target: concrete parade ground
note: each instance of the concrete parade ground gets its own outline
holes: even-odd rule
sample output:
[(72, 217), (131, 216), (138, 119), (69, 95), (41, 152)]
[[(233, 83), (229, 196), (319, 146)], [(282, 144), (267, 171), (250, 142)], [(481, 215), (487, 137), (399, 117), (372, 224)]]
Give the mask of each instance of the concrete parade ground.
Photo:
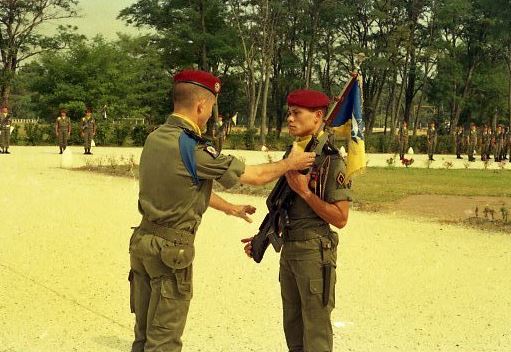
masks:
[[(130, 350), (134, 320), (129, 308), (129, 285), (127, 279), (129, 268), (128, 243), (132, 227), (141, 221), (137, 209), (138, 182), (134, 179), (109, 176), (61, 168), (61, 158), (56, 147), (14, 147), (11, 155), (0, 155), (0, 352), (105, 352)], [(503, 233), (491, 233), (399, 215), (352, 211), (347, 225), (341, 232), (337, 272), (336, 307), (332, 314), (335, 352), (434, 352), (502, 352), (511, 351), (511, 235)], [(211, 209), (206, 212), (197, 236), (194, 269), (194, 294), (183, 339), (185, 352), (285, 352), (278, 274), (278, 255), (270, 249), (262, 263), (256, 264), (245, 256), (240, 239), (255, 234), (265, 214), (264, 198), (243, 195), (220, 194), (232, 203), (253, 204), (258, 208), (251, 224)], [(97, 148), (89, 158), (134, 157), (137, 163), (142, 148)], [(234, 151), (249, 164), (269, 161), (266, 153)], [(444, 161), (454, 161), (454, 167), (464, 168), (464, 160), (458, 161), (452, 156), (439, 156), (431, 166), (442, 168)], [(73, 166), (85, 165), (87, 159), (81, 147), (73, 146)], [(390, 155), (369, 155), (369, 166), (385, 166)], [(426, 156), (416, 154), (414, 167), (425, 167)], [(471, 163), (470, 168), (482, 168), (482, 162)], [(282, 154), (274, 152), (269, 159), (278, 160)]]

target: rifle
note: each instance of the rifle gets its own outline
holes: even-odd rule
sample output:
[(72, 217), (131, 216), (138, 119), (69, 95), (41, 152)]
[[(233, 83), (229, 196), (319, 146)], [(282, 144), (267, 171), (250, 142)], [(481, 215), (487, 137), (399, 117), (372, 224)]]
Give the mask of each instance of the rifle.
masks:
[[(251, 250), (252, 258), (258, 263), (260, 263), (268, 246), (271, 243), (276, 252), (280, 252), (283, 245), (283, 239), (281, 236), (285, 229), (290, 224), (287, 210), (293, 197), (295, 194), (288, 185), (285, 176), (281, 176), (267, 199), (266, 204), (268, 209), (268, 213), (265, 217), (260, 227), (258, 232), (253, 238), (251, 242), (252, 249)], [(314, 151), (318, 157), (322, 153), (323, 147), (328, 146), (328, 153), (338, 153), (337, 149), (328, 142), (328, 132), (323, 133), (320, 137), (320, 132), (334, 123), (336, 106), (342, 104), (347, 97), (347, 94), (352, 88), (359, 76), (358, 72), (360, 63), (364, 60), (365, 55), (357, 54), (357, 69), (351, 74), (351, 78), (346, 84), (339, 97), (338, 103), (332, 106), (317, 133), (312, 136), (304, 151), (309, 152)], [(307, 174), (310, 170), (303, 170), (301, 174)]]

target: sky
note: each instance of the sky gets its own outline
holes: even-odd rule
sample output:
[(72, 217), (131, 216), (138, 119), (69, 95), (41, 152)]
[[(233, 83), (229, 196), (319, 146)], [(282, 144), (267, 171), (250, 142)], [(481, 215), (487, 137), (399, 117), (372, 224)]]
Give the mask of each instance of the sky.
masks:
[(116, 19), (120, 11), (125, 8), (136, 2), (136, 0), (80, 0), (78, 6), (80, 17), (67, 20), (56, 21), (47, 24), (41, 29), (45, 32), (54, 30), (59, 24), (69, 24), (78, 26), (78, 32), (85, 35), (90, 38), (98, 34), (102, 34), (105, 38), (112, 39), (117, 38), (116, 32), (122, 32), (134, 35), (138, 33), (136, 28), (126, 26), (124, 22)]

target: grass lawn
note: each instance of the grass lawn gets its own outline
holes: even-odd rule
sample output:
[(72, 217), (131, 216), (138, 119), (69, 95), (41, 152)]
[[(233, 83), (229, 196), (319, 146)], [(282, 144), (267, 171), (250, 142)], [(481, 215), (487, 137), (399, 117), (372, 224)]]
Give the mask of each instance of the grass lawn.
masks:
[(511, 197), (511, 172), (504, 170), (497, 171), (493, 170), (439, 169), (399, 168), (368, 168), (365, 173), (354, 180), (354, 187), (356, 202), (361, 203), (384, 203), (398, 200), (410, 195), (445, 195), (468, 196), (488, 196)]
[[(439, 195), (511, 197), (511, 172), (504, 170), (442, 169), (406, 168), (369, 168), (363, 174), (355, 178), (353, 184), (354, 195), (356, 204), (378, 204), (396, 201), (411, 195)], [(83, 166), (81, 169), (113, 175), (131, 177), (138, 177), (138, 165), (131, 166), (125, 165), (91, 165)], [(263, 186), (255, 186), (239, 185), (234, 187), (226, 192), (267, 196), (273, 187), (273, 183)], [(220, 185), (215, 184), (215, 190), (224, 191)]]

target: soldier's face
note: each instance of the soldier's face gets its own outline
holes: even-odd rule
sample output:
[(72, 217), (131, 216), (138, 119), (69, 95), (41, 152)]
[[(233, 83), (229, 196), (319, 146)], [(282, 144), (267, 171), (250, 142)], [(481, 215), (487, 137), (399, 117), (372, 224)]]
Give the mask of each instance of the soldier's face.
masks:
[(291, 106), (288, 111), (288, 118), (287, 116), (288, 127), (290, 135), (297, 137), (301, 137), (308, 136), (314, 134), (319, 126), (318, 125), (322, 117), (322, 113), (320, 110), (316, 111), (312, 111), (301, 107)]
[(7, 114), (8, 113), (8, 109), (6, 108), (2, 108), (2, 110), (1, 110), (3, 114)]
[(206, 98), (202, 99), (201, 100), (197, 106), (198, 120), (198, 125), (202, 130), (205, 126), (210, 117), (212, 116), (213, 108), (216, 102), (216, 99), (212, 94), (211, 97)]

